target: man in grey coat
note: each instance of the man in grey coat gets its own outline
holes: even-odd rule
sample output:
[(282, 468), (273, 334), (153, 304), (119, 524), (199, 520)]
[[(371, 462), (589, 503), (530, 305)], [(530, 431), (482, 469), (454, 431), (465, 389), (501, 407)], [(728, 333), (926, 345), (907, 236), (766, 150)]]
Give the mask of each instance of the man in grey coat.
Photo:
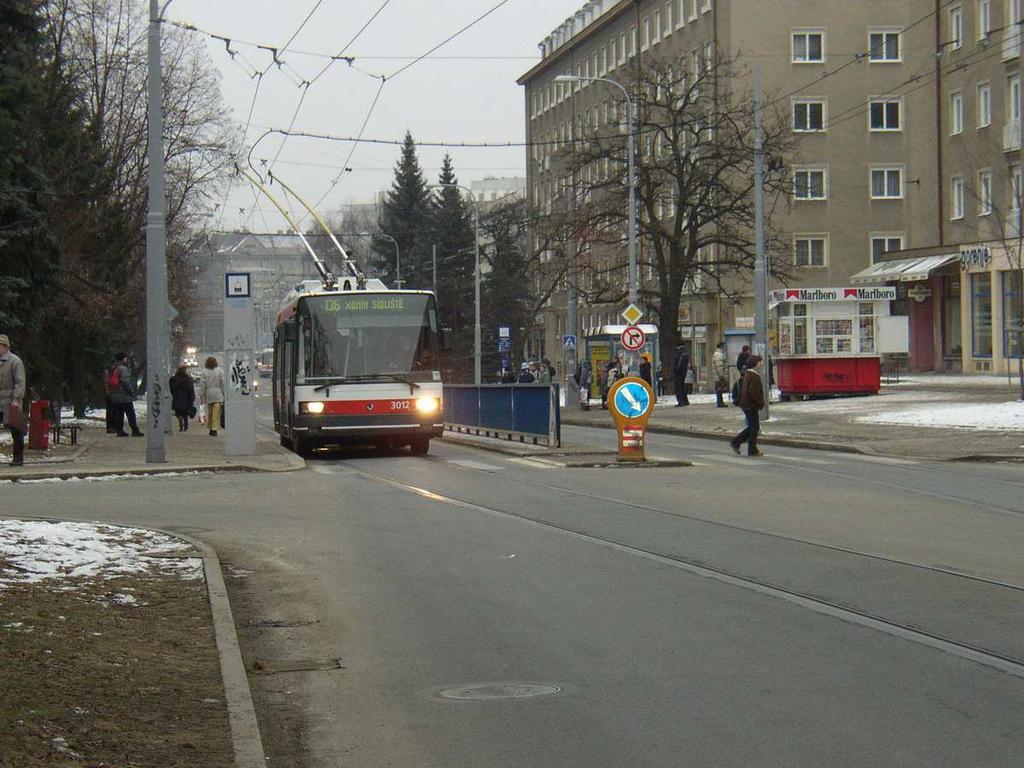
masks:
[(117, 380), (110, 385), (111, 399), (116, 411), (115, 418), (116, 433), (118, 437), (126, 437), (130, 435), (123, 429), (126, 416), (131, 430), (131, 436), (139, 437), (145, 434), (139, 430), (134, 405), (134, 401), (137, 394), (134, 386), (130, 369), (127, 363), (127, 354), (119, 351), (115, 356), (115, 368), (111, 375)]
[(21, 359), (10, 351), (10, 340), (6, 334), (0, 334), (0, 423), (5, 424), (11, 432), (13, 441), (12, 466), (22, 466), (24, 459), (24, 439), (22, 405), (26, 392), (26, 381), (24, 365)]

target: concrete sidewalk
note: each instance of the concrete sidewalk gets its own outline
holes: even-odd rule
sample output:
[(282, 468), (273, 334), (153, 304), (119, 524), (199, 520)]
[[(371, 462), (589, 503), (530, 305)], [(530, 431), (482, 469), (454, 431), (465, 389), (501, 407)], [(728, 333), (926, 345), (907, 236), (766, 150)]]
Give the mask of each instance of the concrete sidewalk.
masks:
[[(905, 413), (926, 407), (1004, 407), (1019, 396), (1016, 387), (971, 384), (969, 380), (959, 386), (950, 376), (934, 382), (918, 376), (914, 381), (883, 387), (879, 396), (823, 399), (770, 404), (770, 421), (762, 423), (762, 442), (767, 445), (778, 445), (891, 456), (944, 460), (1024, 461), (1024, 432), (1020, 428), (1003, 430), (877, 423), (863, 421), (887, 413)], [(648, 424), (650, 431), (726, 440), (743, 428), (743, 414), (737, 407), (715, 408), (712, 396), (697, 395), (689, 407), (658, 406)], [(611, 415), (598, 407), (585, 411), (572, 407), (562, 410), (562, 424), (613, 428)]]
[(146, 463), (146, 437), (117, 437), (106, 432), (102, 421), (83, 420), (78, 446), (52, 445), (46, 453), (26, 450), (24, 467), (12, 467), (6, 462), (0, 464), (0, 480), (35, 480), (48, 478), (99, 477), (115, 475), (141, 475), (188, 472), (217, 472), (236, 471), (279, 472), (303, 469), (306, 463), (302, 458), (280, 446), (276, 436), (257, 428), (256, 451), (252, 456), (225, 456), (225, 432), (214, 438), (196, 421), (186, 433), (175, 431), (165, 437), (166, 463), (150, 464)]

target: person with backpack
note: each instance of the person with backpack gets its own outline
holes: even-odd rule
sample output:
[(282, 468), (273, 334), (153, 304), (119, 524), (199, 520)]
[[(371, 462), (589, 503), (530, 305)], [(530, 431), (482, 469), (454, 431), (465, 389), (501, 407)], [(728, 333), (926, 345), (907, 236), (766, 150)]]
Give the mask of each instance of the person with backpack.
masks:
[(124, 352), (118, 352), (115, 356), (115, 365), (107, 378), (107, 389), (115, 409), (115, 417), (114, 421), (115, 433), (118, 437), (126, 437), (130, 434), (124, 430), (126, 417), (131, 430), (131, 436), (140, 437), (144, 434), (138, 427), (134, 403), (137, 394), (127, 362), (129, 356)]

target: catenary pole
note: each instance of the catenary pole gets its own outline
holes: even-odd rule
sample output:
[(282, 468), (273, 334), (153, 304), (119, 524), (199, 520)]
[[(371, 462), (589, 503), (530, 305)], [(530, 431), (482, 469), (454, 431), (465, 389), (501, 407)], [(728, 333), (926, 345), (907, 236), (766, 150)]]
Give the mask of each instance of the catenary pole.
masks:
[(165, 215), (166, 205), (162, 107), (163, 95), (160, 43), (161, 11), (158, 0), (150, 0), (150, 16), (148, 32), (148, 87), (147, 91), (148, 155), (148, 209), (146, 235), (146, 356), (147, 404), (146, 463), (162, 463), (166, 461), (164, 424), (168, 422), (168, 414), (164, 413), (165, 381), (169, 374), (169, 311), (167, 292)]
[(761, 71), (759, 62), (754, 64), (754, 197), (755, 219), (755, 259), (754, 282), (755, 304), (755, 348), (765, 361), (762, 383), (765, 403), (762, 413), (763, 420), (769, 420), (770, 378), (770, 365), (767, 342), (767, 278), (764, 221), (764, 170), (763, 103), (761, 87)]

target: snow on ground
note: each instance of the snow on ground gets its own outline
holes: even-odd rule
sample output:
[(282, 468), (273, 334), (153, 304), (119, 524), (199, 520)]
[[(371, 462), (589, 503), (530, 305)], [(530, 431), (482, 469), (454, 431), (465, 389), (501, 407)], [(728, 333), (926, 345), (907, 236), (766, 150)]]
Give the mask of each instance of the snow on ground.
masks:
[(863, 423), (891, 424), (937, 428), (951, 428), (956, 429), (1024, 432), (1024, 402), (1013, 402), (978, 404), (937, 403), (918, 407), (910, 406), (901, 410), (889, 410), (855, 417), (853, 421)]
[(859, 414), (878, 411), (896, 406), (901, 407), (927, 402), (944, 402), (952, 405), (952, 393), (932, 392), (901, 392), (876, 395), (826, 398), (802, 401), (793, 401), (779, 406), (780, 412), (796, 413), (800, 412), (834, 414)]
[[(54, 581), (84, 577), (106, 579), (129, 575), (176, 574), (185, 579), (201, 579), (203, 574), (201, 559), (195, 558), (165, 557), (188, 548), (180, 540), (149, 530), (84, 523), (0, 520), (0, 590), (10, 585)], [(60, 589), (73, 589), (74, 585), (64, 584)]]
[(1015, 373), (1008, 381), (1007, 376), (947, 374), (901, 374), (899, 382), (891, 384), (883, 382), (883, 386), (940, 387), (953, 387), (984, 388), (988, 387), (1019, 388), (1019, 383)]

